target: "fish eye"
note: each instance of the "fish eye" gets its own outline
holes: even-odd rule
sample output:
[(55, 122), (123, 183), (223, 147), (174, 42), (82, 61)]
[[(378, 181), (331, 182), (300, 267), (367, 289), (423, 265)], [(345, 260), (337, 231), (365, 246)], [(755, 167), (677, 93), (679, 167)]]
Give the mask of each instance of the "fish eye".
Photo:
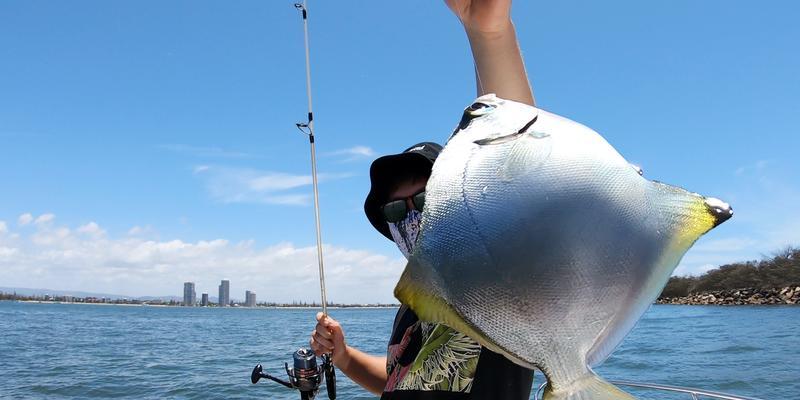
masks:
[(479, 116), (484, 115), (494, 110), (494, 106), (479, 102), (475, 102), (468, 107), (465, 111), (475, 117)]
[(475, 102), (465, 109), (461, 119), (457, 127), (448, 140), (448, 141), (458, 134), (462, 130), (466, 129), (473, 120), (484, 115), (488, 114), (496, 108), (495, 106), (480, 102)]
[(479, 102), (476, 102), (472, 104), (467, 108), (471, 111), (473, 111), (484, 108), (489, 107), (487, 104)]

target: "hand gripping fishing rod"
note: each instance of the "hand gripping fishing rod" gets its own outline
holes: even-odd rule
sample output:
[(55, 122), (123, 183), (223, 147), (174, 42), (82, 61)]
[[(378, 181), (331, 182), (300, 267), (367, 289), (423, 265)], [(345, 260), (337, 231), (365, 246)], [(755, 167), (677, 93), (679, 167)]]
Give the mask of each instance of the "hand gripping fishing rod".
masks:
[[(293, 355), (293, 368), (289, 368), (288, 363), (284, 365), (289, 381), (285, 381), (263, 372), (261, 364), (256, 365), (251, 374), (251, 381), (254, 385), (262, 378), (266, 378), (289, 388), (300, 390), (301, 400), (314, 400), (324, 375), (328, 397), (332, 400), (336, 399), (336, 387), (335, 372), (330, 354), (323, 354), (322, 359), (322, 365), (318, 366), (315, 354), (311, 349), (300, 348)], [(316, 166), (315, 141), (314, 137), (311, 84), (310, 59), (308, 25), (308, 15), (306, 0), (301, 3), (295, 3), (294, 7), (301, 11), (303, 22), (305, 46), (306, 76), (308, 108), (308, 118), (306, 123), (296, 123), (297, 128), (308, 136), (310, 145), (315, 217), (317, 252), (322, 306), (324, 316), (327, 316), (327, 304), (324, 274), (320, 219), (318, 185)]]

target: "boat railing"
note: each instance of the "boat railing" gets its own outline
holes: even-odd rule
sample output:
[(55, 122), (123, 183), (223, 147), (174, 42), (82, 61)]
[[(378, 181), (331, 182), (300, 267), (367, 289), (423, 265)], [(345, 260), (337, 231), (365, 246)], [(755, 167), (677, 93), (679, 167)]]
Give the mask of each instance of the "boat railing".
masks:
[[(643, 383), (629, 381), (613, 380), (609, 382), (615, 385), (656, 391), (660, 391), (676, 393), (683, 393), (689, 395), (694, 400), (708, 399), (731, 400), (759, 400), (759, 399), (734, 395), (711, 391), (699, 389), (676, 386), (659, 384)], [(541, 395), (548, 382), (544, 382), (539, 387), (534, 395), (535, 400), (542, 399)]]

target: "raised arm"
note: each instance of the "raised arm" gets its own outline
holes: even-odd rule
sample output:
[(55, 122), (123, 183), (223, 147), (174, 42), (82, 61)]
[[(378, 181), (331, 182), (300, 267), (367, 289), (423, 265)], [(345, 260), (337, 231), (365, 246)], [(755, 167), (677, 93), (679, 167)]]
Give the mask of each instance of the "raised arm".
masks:
[(445, 0), (445, 2), (463, 24), (469, 40), (475, 64), (478, 95), (493, 93), (500, 97), (535, 106), (533, 95), (517, 40), (514, 26), (510, 17), (511, 0)]

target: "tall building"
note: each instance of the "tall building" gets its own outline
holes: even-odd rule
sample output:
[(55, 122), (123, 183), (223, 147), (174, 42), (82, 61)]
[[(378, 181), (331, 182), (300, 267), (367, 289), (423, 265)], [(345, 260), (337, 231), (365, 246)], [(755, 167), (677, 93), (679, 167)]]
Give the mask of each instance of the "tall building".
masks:
[(245, 306), (248, 307), (255, 307), (256, 305), (256, 292), (246, 291), (246, 295)]
[(230, 284), (229, 280), (222, 280), (219, 286), (219, 307), (225, 307), (229, 306), (230, 302)]
[(209, 305), (209, 297), (208, 293), (202, 293), (201, 298), (201, 306), (206, 307)]
[(193, 282), (184, 282), (183, 305), (186, 306), (195, 306), (196, 302), (196, 298), (195, 285)]

